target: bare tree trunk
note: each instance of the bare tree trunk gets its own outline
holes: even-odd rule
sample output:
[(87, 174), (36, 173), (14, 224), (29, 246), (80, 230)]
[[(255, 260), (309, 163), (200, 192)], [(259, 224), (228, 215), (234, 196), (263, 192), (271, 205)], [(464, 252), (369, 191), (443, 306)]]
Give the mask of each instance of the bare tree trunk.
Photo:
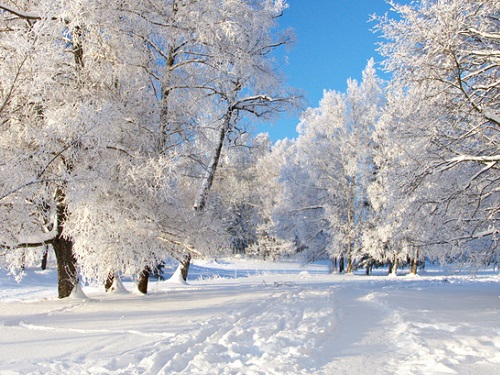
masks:
[(73, 242), (60, 235), (52, 242), (57, 261), (58, 277), (58, 297), (62, 299), (63, 298), (69, 297), (77, 284), (77, 263), (72, 250)]
[(368, 276), (373, 273), (372, 272), (374, 263), (374, 262), (370, 260), (370, 262), (369, 260), (366, 266), (366, 275)]
[(417, 246), (415, 249), (415, 251), (414, 256), (411, 258), (410, 263), (410, 273), (416, 275), (417, 275), (418, 269), (418, 265), (419, 251)]
[(347, 268), (346, 273), (352, 273), (354, 268), (354, 266), (352, 256), (352, 248), (351, 244), (349, 244), (347, 254)]
[(42, 270), (46, 270), (47, 266), (48, 256), (48, 245), (46, 244), (42, 246), (44, 246), (44, 251), (42, 257), (41, 264), (41, 268)]
[(340, 255), (338, 259), (339, 265), (339, 273), (343, 273), (345, 268), (344, 261), (344, 259), (343, 254), (341, 257)]
[(181, 271), (182, 277), (184, 281), (187, 281), (187, 278), (190, 265), (192, 257), (189, 253), (185, 255), (183, 260), (181, 262), (180, 260), (181, 267)]
[(218, 143), (209, 165), (206, 171), (200, 190), (198, 194), (193, 208), (197, 211), (201, 211), (204, 209), (214, 178), (218, 165), (226, 135), (229, 128), (230, 123), (232, 115), (232, 111), (230, 108), (226, 113), (223, 124), (219, 130), (218, 139)]
[(73, 252), (73, 242), (71, 239), (63, 237), (63, 228), (66, 217), (66, 204), (64, 203), (65, 195), (64, 191), (61, 189), (57, 189), (56, 194), (57, 208), (57, 235), (52, 242), (52, 245), (56, 256), (58, 272), (58, 290), (59, 298), (64, 298), (69, 297), (71, 293), (74, 289), (78, 282), (77, 269), (77, 262)]
[(150, 269), (149, 267), (145, 267), (139, 274), (138, 286), (138, 290), (143, 294), (147, 294), (149, 277), (150, 273)]
[(335, 273), (337, 270), (337, 257), (333, 257), (331, 260), (332, 264), (331, 269), (329, 273)]
[(105, 291), (108, 292), (111, 288), (115, 279), (115, 275), (114, 272), (110, 271), (106, 280), (105, 285)]
[(393, 268), (392, 272), (395, 276), (397, 273), (399, 264), (399, 260), (397, 256), (398, 255), (394, 255)]

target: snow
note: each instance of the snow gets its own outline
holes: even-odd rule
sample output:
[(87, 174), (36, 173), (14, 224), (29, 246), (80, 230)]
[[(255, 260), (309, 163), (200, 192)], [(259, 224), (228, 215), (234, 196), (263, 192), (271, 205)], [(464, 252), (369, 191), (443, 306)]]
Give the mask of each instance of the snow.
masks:
[(367, 374), (500, 374), (500, 279), (497, 272), (484, 272), (473, 276), (430, 268), (419, 277), (387, 277), (378, 269), (373, 277), (357, 274), (349, 276), (329, 274), (327, 264), (317, 263), (304, 267), (296, 262), (268, 262), (239, 259), (225, 259), (208, 261), (194, 261), (188, 283), (181, 282), (172, 267), (170, 281), (150, 281), (149, 295), (136, 294), (133, 282), (125, 279), (119, 289), (125, 288), (132, 293), (105, 293), (103, 288), (83, 286), (81, 295), (61, 300), (57, 299), (56, 271), (27, 269), (25, 278), (18, 284), (2, 270), (0, 277), (0, 374)]

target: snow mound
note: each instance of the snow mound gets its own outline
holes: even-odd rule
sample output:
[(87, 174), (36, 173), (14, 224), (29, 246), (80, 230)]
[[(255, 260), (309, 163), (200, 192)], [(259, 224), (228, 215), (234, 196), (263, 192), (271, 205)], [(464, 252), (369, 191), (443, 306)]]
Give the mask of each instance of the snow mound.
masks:
[(107, 292), (107, 293), (112, 294), (127, 294), (129, 293), (127, 289), (124, 286), (120, 278), (121, 277), (116, 276), (115, 277), (111, 286)]
[(88, 299), (88, 298), (84, 292), (80, 283), (78, 282), (75, 286), (72, 292), (71, 291), (70, 298), (73, 299)]
[(174, 273), (166, 282), (166, 283), (171, 284), (183, 285), (187, 285), (187, 283), (183, 278), (182, 276), (181, 265), (179, 265)]

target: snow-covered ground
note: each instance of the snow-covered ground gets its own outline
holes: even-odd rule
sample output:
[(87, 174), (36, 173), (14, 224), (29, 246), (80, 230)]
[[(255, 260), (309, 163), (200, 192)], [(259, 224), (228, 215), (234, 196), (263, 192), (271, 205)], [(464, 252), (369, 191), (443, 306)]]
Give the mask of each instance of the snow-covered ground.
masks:
[(429, 270), (420, 277), (401, 276), (396, 278), (384, 276), (338, 275), (328, 274), (326, 265), (314, 264), (304, 267), (294, 262), (269, 262), (225, 259), (217, 261), (197, 261), (192, 268), (188, 285), (172, 281), (151, 281), (149, 294), (145, 296), (134, 293), (134, 283), (125, 281), (123, 286), (130, 291), (106, 295), (101, 289), (88, 286), (83, 288), (86, 296), (57, 300), (55, 270), (41, 271), (30, 269), (19, 285), (2, 270), (0, 277), (0, 374), (371, 374), (500, 374), (500, 279), (497, 272), (483, 272), (474, 277)]

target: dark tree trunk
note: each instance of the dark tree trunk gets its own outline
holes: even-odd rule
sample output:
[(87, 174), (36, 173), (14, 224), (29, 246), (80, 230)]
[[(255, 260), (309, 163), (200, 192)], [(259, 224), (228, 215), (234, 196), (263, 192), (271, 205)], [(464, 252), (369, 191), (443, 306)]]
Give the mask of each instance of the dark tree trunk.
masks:
[(194, 208), (197, 211), (203, 211), (207, 201), (208, 195), (212, 186), (215, 175), (217, 169), (226, 135), (229, 129), (232, 116), (232, 111), (230, 108), (226, 113), (223, 124), (219, 130), (218, 138), (218, 142), (214, 153), (206, 171), (201, 187), (195, 201)]
[(69, 297), (77, 284), (77, 263), (72, 250), (73, 242), (59, 235), (52, 243), (57, 260), (58, 278), (58, 298), (64, 298)]
[(66, 216), (65, 192), (61, 189), (56, 190), (57, 206), (57, 236), (51, 242), (56, 256), (58, 272), (58, 290), (59, 298), (64, 298), (69, 297), (71, 293), (74, 289), (78, 282), (77, 267), (77, 262), (72, 250), (73, 248), (73, 242), (71, 239), (63, 237), (63, 229)]
[(390, 260), (388, 263), (388, 274), (390, 275), (392, 273), (393, 269), (393, 264)]
[(48, 245), (44, 245), (44, 251), (42, 257), (41, 264), (41, 268), (42, 270), (46, 270), (47, 266), (48, 254)]
[(143, 294), (147, 294), (149, 277), (150, 273), (150, 269), (149, 267), (145, 267), (139, 274), (138, 286), (138, 290)]
[(108, 275), (108, 276), (105, 283), (105, 291), (108, 292), (112, 286), (115, 278), (114, 272), (110, 272)]
[(341, 256), (338, 258), (339, 264), (339, 273), (343, 273), (344, 271), (344, 258), (345, 257)]
[(187, 281), (187, 278), (190, 265), (192, 256), (190, 255), (192, 254), (187, 254), (183, 257), (185, 258), (181, 261), (180, 260), (181, 267), (181, 271), (182, 277), (184, 281)]

